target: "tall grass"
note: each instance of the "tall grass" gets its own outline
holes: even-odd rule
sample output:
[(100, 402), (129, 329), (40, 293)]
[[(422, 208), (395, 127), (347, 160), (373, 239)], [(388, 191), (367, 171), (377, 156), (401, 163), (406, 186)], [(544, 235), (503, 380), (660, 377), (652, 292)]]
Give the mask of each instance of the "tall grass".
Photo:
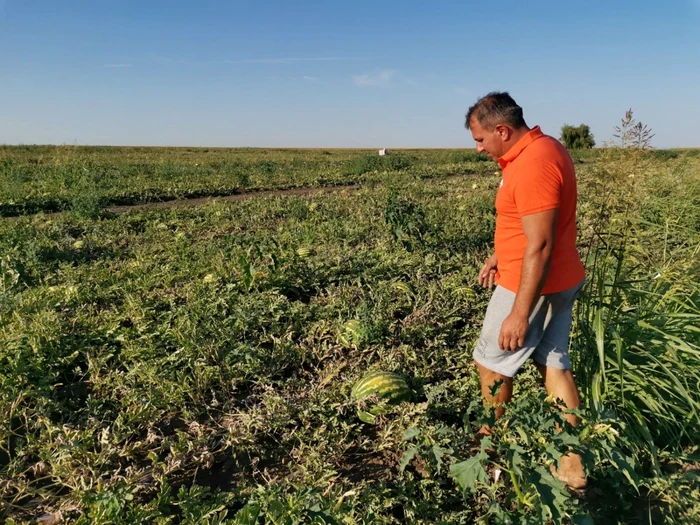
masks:
[[(621, 183), (619, 177), (612, 177), (617, 190), (605, 193), (598, 216), (584, 239), (588, 281), (577, 304), (575, 329), (572, 341), (575, 373), (587, 408), (594, 413), (614, 413), (626, 422), (634, 440), (657, 465), (657, 450), (680, 450), (696, 441), (700, 417), (700, 292), (697, 263), (699, 251), (698, 232), (688, 227), (696, 221), (698, 212), (690, 208), (675, 219), (673, 211), (697, 200), (698, 182), (691, 177), (682, 188), (684, 195), (674, 195), (680, 202), (651, 199), (646, 206), (635, 195), (645, 183)], [(664, 184), (657, 181), (652, 182), (668, 189), (676, 185), (676, 180), (667, 177)], [(632, 164), (623, 164), (618, 171), (624, 173)], [(657, 220), (646, 220), (653, 215)]]
[(577, 312), (577, 334), (572, 345), (577, 351), (576, 373), (591, 410), (599, 413), (610, 408), (631, 425), (631, 429), (644, 442), (670, 448), (690, 444), (700, 422), (700, 401), (697, 394), (700, 381), (700, 346), (698, 342), (700, 313), (697, 281), (686, 282), (683, 288), (677, 284), (678, 273), (635, 276), (626, 259), (624, 239), (620, 239), (617, 246), (601, 242), (595, 247), (588, 282), (582, 293)]

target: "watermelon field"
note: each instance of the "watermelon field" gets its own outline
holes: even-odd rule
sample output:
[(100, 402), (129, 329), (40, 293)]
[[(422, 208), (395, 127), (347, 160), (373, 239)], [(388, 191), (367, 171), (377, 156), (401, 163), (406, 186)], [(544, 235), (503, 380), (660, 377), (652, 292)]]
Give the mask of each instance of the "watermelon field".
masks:
[[(579, 186), (579, 247), (589, 278), (576, 306), (571, 346), (575, 375), (582, 394), (581, 424), (573, 429), (542, 389), (536, 369), (529, 365), (516, 377), (514, 400), (499, 421), (481, 404), (478, 374), (470, 358), (491, 293), (477, 285), (477, 275), (492, 246), (499, 167), (471, 150), (393, 150), (384, 158), (369, 150), (309, 150), (0, 146), (0, 522), (10, 524), (221, 524), (518, 523), (633, 524), (700, 523), (700, 150), (574, 150)], [(570, 491), (551, 474), (550, 467), (569, 450), (581, 453), (590, 478), (587, 490)], [(359, 380), (373, 372), (361, 393), (385, 380), (401, 394), (391, 403), (352, 394)], [(493, 424), (493, 434), (480, 441), (474, 436), (484, 422)]]

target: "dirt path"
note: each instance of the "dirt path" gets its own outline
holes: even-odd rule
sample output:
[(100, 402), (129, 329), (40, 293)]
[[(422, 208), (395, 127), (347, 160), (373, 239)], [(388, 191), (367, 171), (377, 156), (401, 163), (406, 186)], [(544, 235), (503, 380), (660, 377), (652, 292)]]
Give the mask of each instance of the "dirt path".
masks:
[[(139, 204), (106, 207), (105, 210), (114, 213), (122, 213), (130, 211), (139, 211), (153, 209), (163, 209), (194, 206), (216, 201), (238, 201), (261, 197), (280, 196), (307, 195), (315, 193), (330, 193), (338, 191), (354, 191), (366, 187), (372, 187), (383, 184), (377, 181), (372, 181), (365, 184), (351, 184), (332, 186), (305, 187), (286, 189), (247, 191), (231, 195), (191, 198), (180, 199), (160, 202), (151, 202)], [(451, 173), (443, 176), (432, 177), (431, 180), (441, 180), (481, 175), (479, 174), (459, 174)]]
[[(350, 184), (331, 186), (307, 187), (284, 189), (245, 191), (231, 195), (196, 197), (155, 202), (117, 206), (110, 206), (103, 208), (105, 211), (117, 214), (133, 211), (154, 210), (195, 206), (217, 201), (238, 201), (261, 197), (297, 195), (307, 195), (317, 193), (330, 193), (340, 191), (354, 191), (366, 187), (372, 187), (383, 184), (378, 181), (371, 181), (365, 184)], [(431, 177), (430, 180), (441, 180), (479, 175), (480, 174), (456, 174), (452, 173), (441, 176)], [(26, 214), (5, 216), (0, 219), (17, 219), (23, 216), (32, 215), (36, 213), (28, 213)], [(44, 212), (49, 215), (65, 213), (62, 211)]]
[(358, 185), (338, 185), (340, 186), (320, 187), (307, 187), (287, 189), (251, 191), (231, 195), (221, 196), (191, 198), (159, 202), (152, 202), (140, 204), (108, 207), (104, 208), (106, 211), (114, 213), (122, 213), (132, 211), (140, 211), (154, 209), (163, 209), (194, 206), (209, 203), (215, 201), (238, 201), (254, 198), (274, 196), (301, 195), (306, 195), (314, 193), (329, 193), (337, 191), (352, 190), (357, 190), (362, 187)]

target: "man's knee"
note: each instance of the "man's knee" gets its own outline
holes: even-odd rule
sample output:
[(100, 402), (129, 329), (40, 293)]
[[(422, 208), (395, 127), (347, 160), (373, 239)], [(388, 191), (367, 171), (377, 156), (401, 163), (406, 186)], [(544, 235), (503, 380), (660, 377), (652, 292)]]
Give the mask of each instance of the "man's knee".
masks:
[(559, 368), (548, 366), (538, 362), (534, 362), (541, 375), (544, 382), (546, 382), (548, 379), (559, 382), (562, 381), (573, 381), (573, 376), (571, 369), (565, 368)]
[(512, 390), (512, 385), (513, 379), (500, 373), (489, 369), (478, 363), (476, 363), (479, 373), (482, 392), (485, 398), (495, 397), (500, 401), (509, 401)]
[(512, 382), (512, 377), (506, 376), (500, 373), (487, 368), (476, 361), (476, 363), (482, 384), (492, 384), (497, 381), (501, 381), (505, 383)]

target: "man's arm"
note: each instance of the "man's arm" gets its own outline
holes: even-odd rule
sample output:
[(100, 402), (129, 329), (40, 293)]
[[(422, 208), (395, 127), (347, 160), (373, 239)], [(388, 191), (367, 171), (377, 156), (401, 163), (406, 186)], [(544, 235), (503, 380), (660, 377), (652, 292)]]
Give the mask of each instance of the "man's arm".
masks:
[(521, 217), (524, 233), (527, 239), (527, 246), (524, 254), (519, 287), (511, 313), (503, 322), (499, 337), (499, 347), (504, 350), (516, 350), (522, 346), (529, 326), (529, 315), (538, 299), (549, 272), (552, 253), (555, 241), (555, 231), (558, 209), (553, 209)]

